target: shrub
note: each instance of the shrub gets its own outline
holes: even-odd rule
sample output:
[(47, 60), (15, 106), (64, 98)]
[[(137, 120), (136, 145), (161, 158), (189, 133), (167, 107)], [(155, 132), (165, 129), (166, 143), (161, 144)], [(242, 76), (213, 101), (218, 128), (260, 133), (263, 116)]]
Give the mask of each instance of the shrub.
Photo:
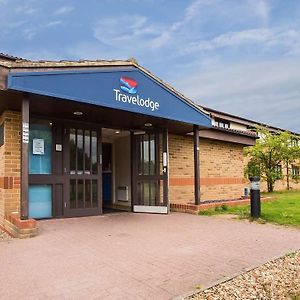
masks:
[(225, 204), (221, 204), (223, 205), (217, 206), (213, 209), (217, 212), (227, 211), (228, 210), (228, 206)]

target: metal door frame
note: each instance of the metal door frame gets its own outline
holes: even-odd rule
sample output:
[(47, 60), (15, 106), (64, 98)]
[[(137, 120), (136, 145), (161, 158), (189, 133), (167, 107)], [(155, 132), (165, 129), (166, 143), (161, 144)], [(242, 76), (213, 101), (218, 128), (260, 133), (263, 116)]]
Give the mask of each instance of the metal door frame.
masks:
[[(131, 150), (132, 158), (131, 156), (132, 174), (132, 199), (131, 203), (133, 212), (156, 213), (164, 214), (168, 214), (170, 210), (169, 205), (169, 164), (168, 141), (168, 131), (166, 127), (165, 129), (161, 130), (154, 130), (146, 132), (146, 135), (150, 133), (155, 134), (156, 148), (156, 175), (138, 175), (138, 162), (139, 156), (138, 151), (138, 140), (137, 135), (131, 132)], [(137, 191), (139, 182), (145, 180), (158, 180), (163, 182), (163, 205), (148, 206), (144, 205), (136, 205), (138, 198)], [(162, 147), (163, 159), (161, 159), (160, 154), (159, 135), (162, 134)], [(157, 193), (160, 197), (160, 184)], [(162, 170), (163, 172), (161, 176), (160, 169), (162, 163)]]
[[(81, 124), (67, 122), (69, 123), (64, 124), (63, 153), (63, 162), (64, 192), (64, 199), (63, 216), (66, 217), (84, 216), (97, 215), (102, 214), (102, 149), (102, 138), (101, 127), (96, 125), (92, 126)], [(70, 174), (70, 149), (69, 136), (71, 128), (77, 129), (88, 130), (97, 132), (97, 161), (98, 173), (93, 175), (94, 174)], [(74, 209), (70, 208), (70, 179), (79, 179), (84, 180), (88, 179), (92, 180), (94, 179), (98, 181), (97, 184), (98, 208), (78, 208)]]

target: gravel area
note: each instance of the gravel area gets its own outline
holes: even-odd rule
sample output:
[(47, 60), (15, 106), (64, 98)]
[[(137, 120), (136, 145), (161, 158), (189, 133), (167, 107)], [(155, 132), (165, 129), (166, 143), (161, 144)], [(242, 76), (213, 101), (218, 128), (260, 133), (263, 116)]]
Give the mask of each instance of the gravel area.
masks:
[(186, 298), (185, 299), (225, 300), (238, 299), (283, 299), (300, 300), (300, 251), (296, 252), (285, 256), (267, 263), (248, 272), (242, 274), (230, 280), (214, 286)]
[(2, 230), (0, 228), (0, 242), (4, 241), (8, 241), (13, 239), (12, 237)]

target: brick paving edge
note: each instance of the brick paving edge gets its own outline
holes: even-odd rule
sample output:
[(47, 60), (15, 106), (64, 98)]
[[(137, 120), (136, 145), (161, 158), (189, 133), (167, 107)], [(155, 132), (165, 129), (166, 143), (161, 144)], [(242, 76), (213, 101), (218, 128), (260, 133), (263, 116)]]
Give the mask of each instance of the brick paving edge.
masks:
[(204, 287), (200, 289), (196, 289), (180, 295), (170, 298), (173, 300), (182, 300), (187, 299), (190, 297), (195, 296), (200, 293), (215, 286), (225, 283), (243, 274), (245, 274), (258, 268), (268, 263), (273, 262), (278, 259), (285, 257), (294, 253), (300, 251), (300, 249), (296, 250), (292, 250), (292, 251), (280, 256), (275, 256), (269, 260), (267, 262), (246, 268), (241, 271), (237, 272), (232, 275), (228, 277), (225, 277), (221, 279), (215, 281), (207, 286)]

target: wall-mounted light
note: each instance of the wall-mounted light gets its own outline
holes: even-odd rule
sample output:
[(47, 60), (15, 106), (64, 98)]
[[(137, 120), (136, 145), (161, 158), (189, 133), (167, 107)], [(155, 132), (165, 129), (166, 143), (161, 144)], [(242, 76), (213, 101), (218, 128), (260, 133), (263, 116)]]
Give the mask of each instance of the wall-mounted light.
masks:
[(79, 116), (83, 115), (83, 112), (79, 111), (74, 111), (73, 114), (77, 116)]
[(152, 123), (145, 123), (144, 126), (147, 127), (152, 127)]
[(146, 134), (146, 132), (141, 130), (134, 130), (133, 133), (135, 135), (141, 135)]
[(121, 133), (120, 130), (116, 130), (115, 133), (116, 134), (120, 134)]

